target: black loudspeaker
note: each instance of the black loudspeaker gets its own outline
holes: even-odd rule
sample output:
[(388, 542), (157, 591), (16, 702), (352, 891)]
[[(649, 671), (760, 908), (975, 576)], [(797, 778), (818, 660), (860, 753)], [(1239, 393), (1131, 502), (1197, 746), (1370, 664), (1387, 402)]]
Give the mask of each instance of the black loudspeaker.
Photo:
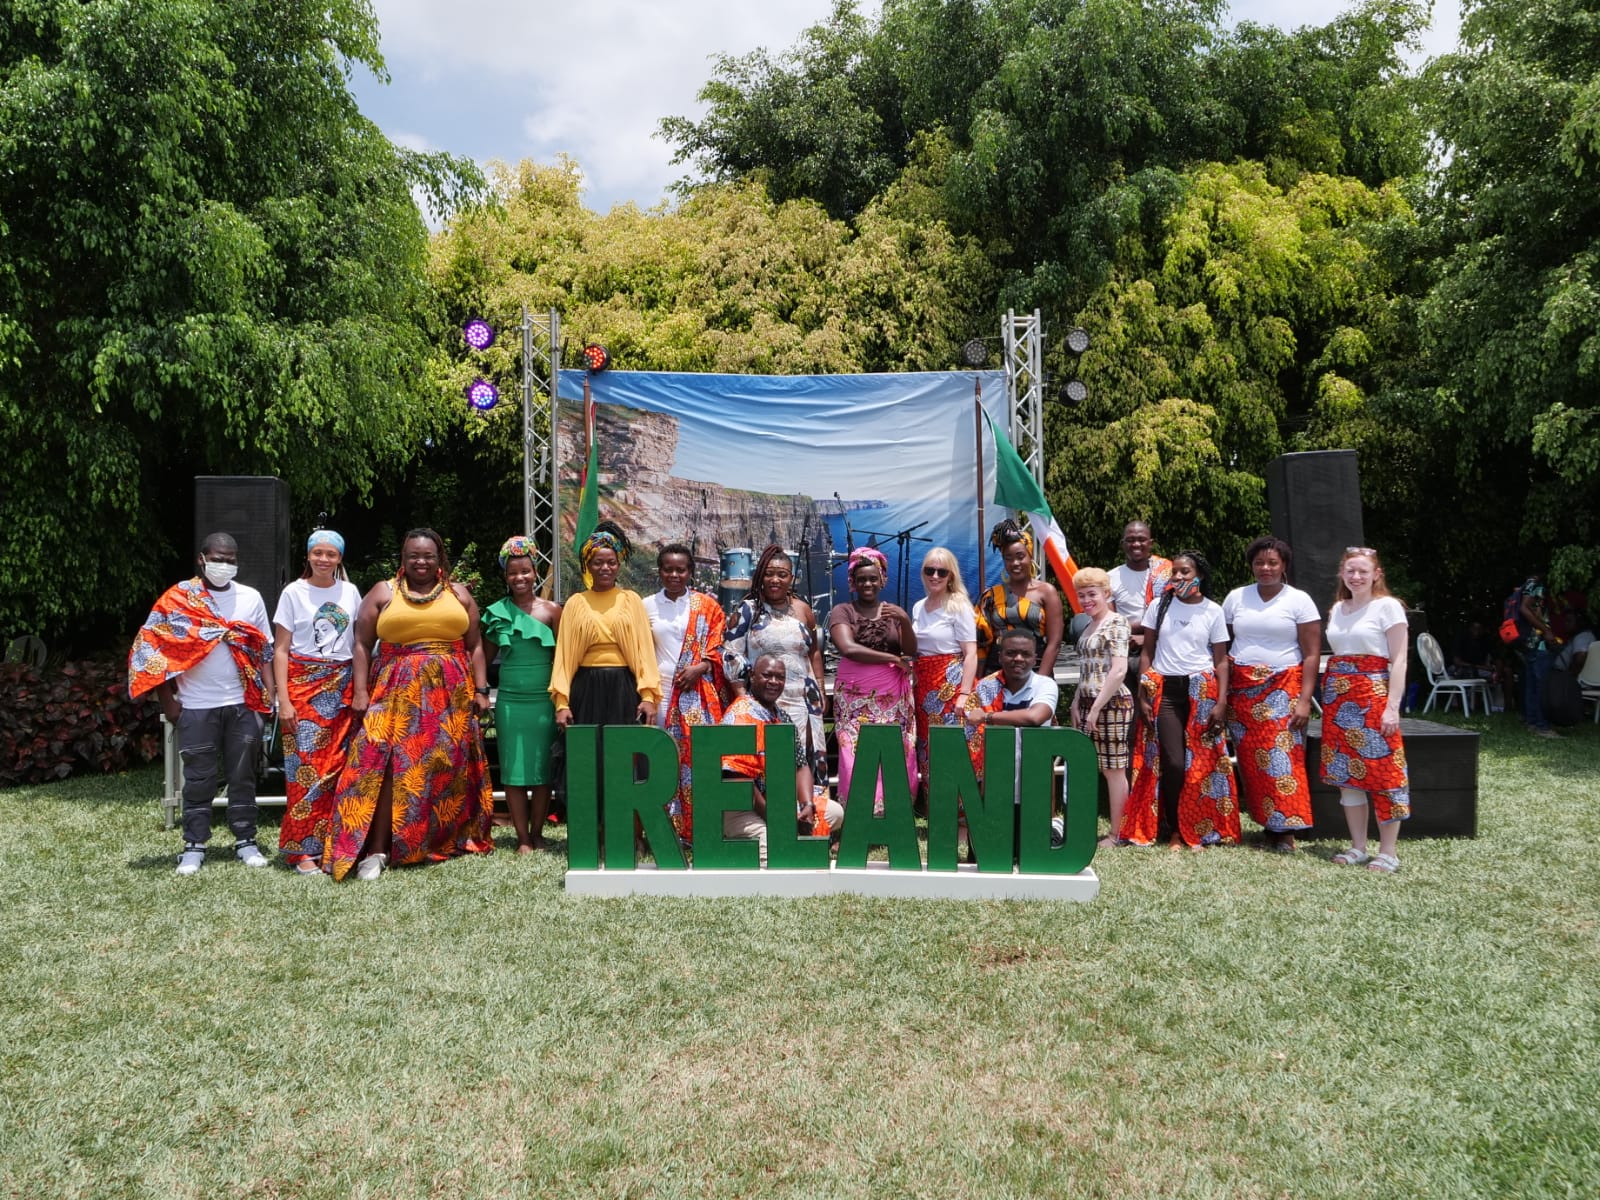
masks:
[(291, 564), (298, 564), (291, 554), (290, 502), (288, 484), (275, 477), (243, 476), (195, 477), (195, 548), (211, 532), (226, 532), (238, 542), (239, 581), (261, 592), (269, 617), (274, 613), (279, 595), (290, 578)]
[(1333, 601), (1340, 561), (1347, 547), (1365, 545), (1356, 451), (1335, 450), (1285, 454), (1271, 461), (1266, 468), (1267, 493), (1273, 534), (1289, 543), (1294, 555), (1289, 582), (1311, 595), (1320, 610), (1325, 611)]

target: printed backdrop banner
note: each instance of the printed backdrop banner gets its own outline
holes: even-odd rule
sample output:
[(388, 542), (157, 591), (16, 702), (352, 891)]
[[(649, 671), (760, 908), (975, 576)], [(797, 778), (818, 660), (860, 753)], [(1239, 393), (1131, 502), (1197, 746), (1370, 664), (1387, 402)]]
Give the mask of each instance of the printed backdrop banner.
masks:
[[(975, 383), (981, 385), (983, 407), (1006, 429), (1007, 416), (1002, 371), (808, 376), (765, 376), (609, 371), (590, 377), (596, 413), (600, 517), (619, 523), (636, 546), (621, 583), (645, 594), (655, 590), (654, 551), (665, 542), (689, 544), (696, 559), (696, 584), (709, 589), (748, 574), (750, 561), (774, 541), (795, 552), (798, 586), (825, 620), (827, 606), (849, 595), (842, 563), (849, 547), (874, 544), (889, 558), (888, 598), (908, 608), (921, 596), (920, 564), (929, 547), (941, 544), (954, 552), (970, 591), (975, 588), (979, 539), (973, 408)], [(583, 437), (583, 372), (560, 373), (557, 446), (563, 538), (562, 592), (579, 587), (571, 544), (586, 448)], [(994, 492), (993, 450), (986, 444), (984, 496)], [(989, 579), (999, 579), (998, 556), (987, 553)], [(989, 507), (984, 515), (989, 526), (1006, 514)]]

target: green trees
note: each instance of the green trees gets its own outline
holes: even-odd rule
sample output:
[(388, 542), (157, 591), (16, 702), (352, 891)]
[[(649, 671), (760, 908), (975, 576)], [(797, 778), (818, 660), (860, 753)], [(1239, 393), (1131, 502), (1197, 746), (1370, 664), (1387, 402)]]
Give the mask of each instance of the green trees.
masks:
[(166, 545), (171, 511), (186, 512), (192, 474), (276, 472), (289, 480), (301, 508), (368, 491), (375, 479), (409, 460), (440, 418), (420, 370), (429, 353), (432, 303), (424, 275), (426, 232), (409, 192), (415, 180), (447, 203), (472, 181), (447, 158), (404, 156), (356, 111), (344, 75), (352, 61), (381, 69), (374, 18), (366, 0), (221, 4), (200, 0), (19, 0), (0, 14), (0, 361), (0, 438), (9, 450), (0, 503), (0, 628), (70, 633), (87, 614), (118, 614), (141, 605), (192, 547)]
[(1425, 212), (1437, 265), (1419, 317), (1432, 373), (1422, 382), (1433, 388), (1426, 429), (1450, 451), (1441, 457), (1450, 483), (1466, 493), (1488, 490), (1501, 497), (1512, 523), (1507, 544), (1511, 567), (1534, 568), (1553, 547), (1557, 586), (1582, 585), (1600, 577), (1600, 192), (1600, 17), (1592, 0), (1553, 0), (1531, 7), (1502, 0), (1477, 0), (1464, 6), (1463, 48), (1431, 66), (1432, 111), (1441, 139), (1441, 161)]

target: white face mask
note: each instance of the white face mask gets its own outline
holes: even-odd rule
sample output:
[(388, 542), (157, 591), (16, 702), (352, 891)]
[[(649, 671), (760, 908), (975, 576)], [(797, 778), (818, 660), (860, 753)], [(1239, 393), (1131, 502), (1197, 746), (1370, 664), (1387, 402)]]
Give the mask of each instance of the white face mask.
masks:
[(225, 588), (229, 586), (237, 574), (238, 568), (236, 564), (220, 562), (206, 561), (204, 565), (204, 574), (209, 583), (219, 588)]

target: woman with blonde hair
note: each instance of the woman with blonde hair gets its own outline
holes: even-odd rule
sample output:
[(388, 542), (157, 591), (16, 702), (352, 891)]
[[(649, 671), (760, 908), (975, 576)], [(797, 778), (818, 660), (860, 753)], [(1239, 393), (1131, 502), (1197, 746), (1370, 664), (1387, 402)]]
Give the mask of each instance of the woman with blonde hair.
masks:
[[(1323, 676), (1321, 772), (1323, 782), (1339, 788), (1352, 845), (1332, 858), (1339, 865), (1366, 865), (1369, 870), (1391, 874), (1400, 868), (1395, 851), (1401, 822), (1410, 816), (1408, 771), (1400, 729), (1400, 703), (1406, 682), (1408, 628), (1403, 605), (1389, 593), (1377, 553), (1369, 547), (1350, 547), (1342, 556), (1335, 602), (1330, 610), (1325, 634), (1332, 653)], [(1379, 830), (1379, 854), (1367, 853), (1369, 806), (1374, 810)]]
[(927, 780), (929, 730), (934, 724), (963, 728), (962, 712), (975, 684), (977, 665), (975, 613), (953, 553), (939, 545), (927, 551), (921, 568), (925, 597), (915, 603), (911, 615), (918, 653), (914, 665), (914, 688), (917, 759), (921, 779)]
[(1106, 571), (1093, 567), (1078, 570), (1072, 582), (1090, 622), (1078, 639), (1081, 678), (1068, 713), (1069, 725), (1088, 734), (1095, 746), (1099, 767), (1107, 786), (1111, 833), (1100, 841), (1101, 847), (1119, 844), (1129, 788), (1127, 771), (1131, 763), (1130, 734), (1134, 711), (1133, 698), (1125, 683), (1131, 631), (1127, 619), (1113, 610), (1111, 579)]

